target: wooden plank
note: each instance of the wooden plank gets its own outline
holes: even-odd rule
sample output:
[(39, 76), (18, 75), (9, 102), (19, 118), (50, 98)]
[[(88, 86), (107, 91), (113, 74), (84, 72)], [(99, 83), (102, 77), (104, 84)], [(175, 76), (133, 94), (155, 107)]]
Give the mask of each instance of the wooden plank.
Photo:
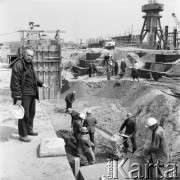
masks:
[(39, 48), (35, 51), (43, 52), (41, 51), (46, 52), (50, 52), (48, 51), (53, 52), (59, 52), (58, 47), (59, 46), (53, 45), (49, 46), (45, 45), (40, 47), (39, 45)]
[(58, 59), (58, 61), (60, 57), (47, 57), (44, 59)]
[[(50, 86), (50, 82), (51, 80), (50, 73), (52, 72), (48, 71), (48, 86)], [(48, 99), (51, 99), (50, 95), (51, 95), (50, 91), (51, 93), (51, 89), (48, 89)], [(50, 63), (48, 63), (48, 70), (52, 69), (51, 68), (50, 65), (52, 64)], [(48, 53), (48, 58), (49, 56), (49, 51)], [(49, 47), (50, 49), (50, 46)]]
[(59, 72), (59, 70), (50, 70), (52, 69), (48, 70), (46, 70), (40, 69), (35, 71), (40, 72)]
[(158, 73), (164, 75), (162, 74), (167, 74), (164, 72), (152, 71), (153, 70), (143, 69), (138, 69), (140, 70), (150, 72)]
[[(45, 72), (43, 72), (43, 81), (45, 84)], [(44, 88), (43, 89), (43, 99), (45, 99), (45, 95)], [(45, 70), (45, 64), (43, 62), (42, 66), (43, 64), (43, 70)], [(42, 52), (42, 59), (43, 61), (43, 57), (44, 55), (42, 50)], [(42, 48), (43, 50), (43, 47)]]
[[(39, 88), (39, 99), (43, 99), (43, 89), (45, 88)], [(42, 82), (43, 78), (42, 80), (43, 74), (42, 72), (39, 72), (39, 78)]]
[[(39, 51), (41, 50), (36, 50), (39, 52), (48, 52), (50, 50), (44, 49), (43, 50)], [(50, 51), (53, 52), (58, 52), (58, 50), (53, 50), (55, 51)]]
[(59, 60), (53, 60), (49, 61), (51, 60), (47, 60), (41, 61), (43, 60), (39, 61), (36, 60), (32, 62), (39, 63), (41, 63), (48, 62), (46, 63), (51, 62), (59, 63)]
[(59, 49), (59, 58), (60, 56), (59, 63), (59, 89), (61, 93), (62, 83), (62, 69), (61, 64), (62, 66), (61, 59), (61, 46), (60, 43), (58, 47)]

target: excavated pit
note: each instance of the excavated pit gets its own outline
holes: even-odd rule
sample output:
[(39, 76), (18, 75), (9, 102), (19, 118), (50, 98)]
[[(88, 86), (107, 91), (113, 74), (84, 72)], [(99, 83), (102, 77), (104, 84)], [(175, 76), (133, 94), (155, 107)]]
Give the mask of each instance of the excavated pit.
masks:
[[(151, 132), (144, 127), (145, 121), (148, 117), (153, 117), (157, 118), (159, 124), (165, 129), (166, 137), (169, 146), (171, 157), (171, 162), (179, 163), (180, 159), (177, 155), (180, 148), (180, 134), (179, 136), (180, 128), (180, 101), (179, 97), (175, 97), (166, 93), (170, 89), (166, 85), (160, 82), (156, 83), (138, 82), (134, 83), (129, 80), (113, 80), (111, 81), (89, 82), (82, 81), (72, 82), (68, 82), (68, 89), (63, 93), (59, 102), (55, 106), (56, 112), (61, 114), (61, 118), (67, 119), (71, 117), (64, 113), (65, 105), (64, 98), (66, 94), (74, 90), (75, 90), (77, 94), (75, 104), (74, 102), (73, 108), (78, 111), (85, 113), (87, 109), (91, 109), (92, 115), (96, 117), (98, 121), (98, 126), (113, 134), (117, 133), (126, 116), (127, 112), (131, 112), (135, 115), (137, 115), (137, 121), (138, 131), (136, 135), (138, 148), (140, 148), (151, 141)], [(110, 152), (108, 140), (107, 138), (97, 131), (95, 136), (96, 144), (96, 148), (95, 152), (97, 161), (96, 163), (106, 162)], [(62, 137), (65, 139), (66, 143), (67, 156), (71, 164), (75, 155), (74, 152), (74, 148), (75, 148), (72, 136), (68, 130), (63, 130), (57, 129), (57, 135)], [(57, 119), (53, 122), (57, 125)]]

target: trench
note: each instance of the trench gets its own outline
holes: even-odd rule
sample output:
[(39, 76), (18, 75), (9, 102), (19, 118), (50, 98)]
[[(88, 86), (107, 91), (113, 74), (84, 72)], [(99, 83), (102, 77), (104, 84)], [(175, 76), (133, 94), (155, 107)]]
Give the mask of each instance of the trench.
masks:
[[(113, 134), (97, 126), (95, 128), (95, 138), (96, 140), (95, 145), (96, 143), (95, 154), (96, 160), (95, 164), (107, 162), (108, 158), (113, 157), (113, 153), (111, 147), (111, 146), (109, 143), (110, 138), (112, 135)], [(74, 162), (73, 161), (75, 157), (79, 157), (76, 154), (75, 149), (76, 141), (70, 131), (66, 130), (60, 130), (56, 132), (58, 137), (60, 137), (64, 139), (66, 144), (65, 147), (67, 155), (67, 158), (72, 168), (73, 168), (74, 164)], [(80, 158), (80, 162), (81, 166), (87, 165), (87, 160), (84, 155), (81, 157)]]
[[(91, 110), (93, 115), (98, 119), (98, 124), (95, 135), (96, 145), (95, 153), (96, 157), (96, 164), (100, 163), (107, 162), (107, 158), (112, 155), (112, 151), (109, 143), (109, 139), (112, 135), (117, 133), (120, 127), (126, 116), (127, 112), (132, 112), (132, 114), (138, 114), (137, 123), (138, 127), (138, 131), (136, 135), (137, 139), (137, 143), (138, 149), (145, 145), (149, 143), (151, 139), (151, 133), (144, 128), (144, 124), (146, 119), (151, 116), (155, 117), (162, 126), (164, 128), (167, 141), (171, 154), (178, 152), (180, 147), (179, 134), (179, 120), (178, 113), (180, 108), (178, 99), (169, 93), (169, 84), (161, 83), (142, 82), (133, 84), (132, 81), (126, 80), (117, 80), (115, 81), (89, 82), (83, 82), (81, 81), (77, 82), (69, 83), (68, 87), (62, 95), (62, 100), (66, 95), (66, 94), (74, 90), (77, 92), (77, 100), (73, 108), (78, 111), (84, 113), (88, 110)], [(69, 131), (65, 130), (58, 130), (57, 133), (58, 137), (62, 137), (66, 140), (66, 145), (67, 157), (71, 165), (73, 166), (73, 158), (76, 157), (75, 152), (75, 144), (72, 136)], [(180, 165), (179, 156), (177, 161), (174, 155), (170, 160)], [(139, 108), (141, 110), (138, 115)], [(82, 162), (83, 165), (83, 159)]]

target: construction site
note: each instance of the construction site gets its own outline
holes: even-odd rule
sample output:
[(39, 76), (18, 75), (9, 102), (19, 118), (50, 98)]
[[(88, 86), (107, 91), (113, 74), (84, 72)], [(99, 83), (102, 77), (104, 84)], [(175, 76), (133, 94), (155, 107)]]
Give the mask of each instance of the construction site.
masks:
[[(167, 177), (162, 179), (180, 179), (180, 22), (173, 11), (172, 18), (175, 22), (176, 27), (170, 30), (168, 26), (162, 27), (161, 22), (162, 15), (160, 14), (165, 8), (164, 4), (159, 3), (155, 0), (148, 0), (148, 3), (142, 6), (143, 17), (144, 21), (142, 25), (141, 33), (136, 35), (132, 34), (121, 36), (114, 36), (108, 39), (88, 39), (84, 45), (81, 41), (80, 44), (62, 42), (61, 35), (66, 32), (62, 30), (36, 30), (33, 22), (29, 22), (29, 30), (19, 30), (21, 40), (18, 42), (0, 44), (0, 73), (0, 97), (1, 101), (0, 106), (0, 179), (3, 180), (69, 180), (78, 180), (137, 179), (147, 179), (143, 173), (142, 178), (138, 176), (138, 170), (135, 171), (132, 165), (137, 164), (144, 166), (147, 162), (141, 156), (141, 152), (147, 147), (151, 145), (151, 138), (152, 134), (151, 130), (145, 127), (146, 120), (150, 117), (157, 119), (158, 125), (164, 129), (165, 135), (169, 150), (169, 162), (171, 170)], [(32, 46), (35, 50), (33, 63), (36, 75), (39, 79), (48, 85), (50, 89), (46, 90), (42, 88), (39, 89), (39, 95), (40, 99), (37, 103), (36, 108), (36, 115), (34, 121), (34, 128), (40, 134), (36, 137), (32, 137), (31, 143), (24, 143), (18, 140), (18, 119), (14, 117), (12, 111), (13, 105), (13, 101), (11, 97), (10, 82), (13, 64), (22, 56), (22, 51), (25, 46)], [(80, 113), (86, 114), (88, 109), (97, 120), (95, 127), (95, 143), (96, 147), (94, 153), (96, 159), (95, 163), (91, 165), (87, 165), (87, 159), (83, 156), (79, 157), (75, 152), (76, 148), (76, 141), (70, 129), (71, 125), (71, 118), (70, 114), (66, 113), (66, 106), (65, 97), (74, 90), (76, 94), (72, 109)], [(131, 141), (127, 141), (130, 145), (128, 152), (124, 153), (121, 147), (118, 147), (120, 157), (116, 158), (111, 141), (113, 136), (117, 134), (126, 117), (129, 112), (131, 112), (136, 121), (137, 129), (136, 136), (137, 150), (133, 155)], [(107, 65), (105, 63), (105, 57), (108, 53), (118, 64), (118, 71), (117, 75), (113, 74), (108, 75)], [(138, 62), (139, 81), (133, 81), (131, 71), (136, 62)], [(64, 139), (65, 154), (58, 155), (58, 143), (57, 139)], [(48, 145), (44, 151), (46, 155), (40, 155), (41, 145), (44, 140), (53, 141)], [(126, 62), (127, 66), (124, 76), (122, 78), (120, 66), (122, 59)], [(89, 66), (94, 63), (97, 71), (89, 76)], [(51, 34), (54, 38), (44, 38), (46, 34)], [(133, 169), (134, 171), (133, 178), (128, 176)], [(122, 137), (119, 137), (120, 145), (122, 146)], [(107, 167), (112, 163), (111, 170)], [(52, 143), (57, 141), (57, 145)]]

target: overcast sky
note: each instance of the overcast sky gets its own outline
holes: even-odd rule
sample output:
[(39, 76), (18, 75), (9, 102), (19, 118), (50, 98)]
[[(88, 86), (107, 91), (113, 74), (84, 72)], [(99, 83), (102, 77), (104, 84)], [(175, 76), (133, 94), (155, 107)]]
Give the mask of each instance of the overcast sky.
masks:
[[(133, 34), (140, 34), (142, 27), (144, 19), (142, 18), (143, 14), (141, 11), (142, 5), (147, 4), (149, 0), (0, 0), (0, 42), (18, 40), (20, 40), (20, 36), (19, 33), (14, 33), (6, 35), (1, 34), (9, 33), (20, 30), (29, 29), (28, 21), (33, 21), (37, 24), (40, 24), (40, 28), (35, 28), (42, 30), (56, 30), (58, 29), (66, 31), (66, 33), (60, 35), (62, 39), (63, 37), (65, 41), (78, 41), (82, 39), (84, 43), (86, 39), (91, 38), (113, 36), (119, 35), (123, 35), (133, 29)], [(169, 26), (169, 31), (172, 30), (175, 25), (175, 22), (172, 16), (174, 12), (180, 21), (180, 0), (158, 0), (158, 3), (164, 4), (164, 11), (160, 13), (162, 14), (161, 24), (163, 28), (167, 25)]]

